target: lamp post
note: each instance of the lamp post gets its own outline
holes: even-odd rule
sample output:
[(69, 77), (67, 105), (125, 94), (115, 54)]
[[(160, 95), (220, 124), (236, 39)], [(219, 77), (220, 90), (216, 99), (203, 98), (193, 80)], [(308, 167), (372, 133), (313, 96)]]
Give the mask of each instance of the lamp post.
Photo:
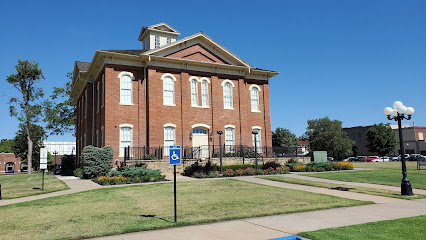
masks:
[(395, 101), (393, 105), (394, 108), (386, 107), (384, 110), (384, 114), (387, 116), (388, 120), (394, 120), (398, 122), (399, 135), (400, 143), (402, 170), (402, 174), (403, 176), (401, 184), (401, 195), (413, 196), (411, 184), (407, 176), (406, 165), (405, 154), (402, 131), (401, 122), (402, 119), (410, 120), (412, 115), (414, 114), (414, 109), (411, 107), (407, 107), (403, 105), (401, 101)]
[(254, 135), (254, 143), (255, 151), (256, 167), (256, 172), (258, 172), (258, 163), (257, 148), (257, 138), (258, 130), (254, 129), (256, 130), (252, 130), (252, 134)]
[(55, 156), (54, 161), (55, 163), (54, 164), (56, 165), (56, 155), (59, 153), (55, 150), (53, 153)]
[(222, 166), (222, 149), (221, 140), (221, 136), (223, 133), (223, 131), (219, 131), (221, 130), (217, 131), (218, 135), (219, 133), (219, 138), (220, 154), (220, 173), (224, 172), (223, 171)]

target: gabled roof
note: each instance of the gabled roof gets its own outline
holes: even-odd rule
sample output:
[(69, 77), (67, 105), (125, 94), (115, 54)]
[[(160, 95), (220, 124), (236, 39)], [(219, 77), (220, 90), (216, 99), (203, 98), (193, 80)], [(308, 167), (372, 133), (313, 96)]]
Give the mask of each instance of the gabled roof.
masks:
[(75, 61), (75, 63), (79, 71), (83, 72), (87, 72), (89, 68), (91, 63), (89, 62)]
[(169, 25), (163, 22), (164, 23), (161, 23), (149, 26), (148, 27), (144, 26), (142, 28), (140, 34), (138, 38), (139, 41), (142, 41), (148, 31), (146, 30), (150, 30), (167, 33), (178, 36), (180, 35), (180, 33)]
[(183, 49), (196, 44), (202, 44), (205, 48), (216, 52), (213, 52), (229, 62), (233, 65), (249, 67), (252, 68), (252, 66), (227, 49), (211, 38), (207, 34), (200, 32), (193, 35), (184, 38), (158, 48), (149, 50), (143, 53), (142, 55), (166, 56), (171, 53), (176, 52)]
[(144, 49), (105, 49), (103, 50), (98, 50), (100, 51), (112, 53), (117, 53), (131, 55), (138, 56), (142, 53), (148, 51)]

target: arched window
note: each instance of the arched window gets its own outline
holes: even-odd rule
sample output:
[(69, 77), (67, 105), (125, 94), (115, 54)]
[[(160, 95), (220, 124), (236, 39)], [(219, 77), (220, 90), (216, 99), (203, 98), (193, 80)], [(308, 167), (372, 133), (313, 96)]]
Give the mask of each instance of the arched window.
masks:
[(225, 150), (226, 152), (235, 151), (235, 134), (234, 132), (235, 126), (231, 125), (226, 125), (225, 128)]
[(120, 104), (124, 104), (124, 105), (128, 104), (132, 104), (132, 80), (134, 80), (133, 74), (129, 72), (121, 72), (118, 76), (120, 79)]
[(194, 106), (198, 106), (198, 81), (196, 79), (192, 79), (191, 82), (191, 105)]
[(175, 106), (174, 95), (174, 82), (176, 81), (175, 77), (171, 74), (164, 74), (161, 78), (163, 81), (163, 105), (170, 106)]
[(175, 131), (176, 125), (172, 124), (165, 124), (164, 127), (164, 148), (163, 155), (168, 157), (169, 153), (170, 146), (174, 146), (175, 144)]
[(202, 80), (201, 85), (202, 104), (202, 106), (204, 106), (208, 107), (209, 105), (208, 87), (208, 81), (206, 80)]
[(127, 147), (132, 146), (132, 133), (133, 125), (129, 124), (121, 124), (120, 127), (120, 154), (119, 152), (120, 157), (123, 157), (124, 155), (124, 149)]
[(230, 80), (226, 80), (222, 82), (223, 89), (223, 93), (224, 109), (233, 109), (233, 89), (234, 85)]
[(250, 90), (251, 102), (251, 111), (254, 112), (260, 112), (259, 97), (260, 88), (256, 85), (252, 85), (249, 89)]

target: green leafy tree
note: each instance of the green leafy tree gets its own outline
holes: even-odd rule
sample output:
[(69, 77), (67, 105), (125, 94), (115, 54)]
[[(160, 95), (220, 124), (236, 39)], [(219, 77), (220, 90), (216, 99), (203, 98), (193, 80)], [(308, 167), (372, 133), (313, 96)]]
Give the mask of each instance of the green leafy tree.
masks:
[(395, 151), (397, 144), (395, 133), (391, 127), (382, 123), (378, 124), (375, 124), (369, 128), (369, 129), (366, 133), (368, 142), (367, 146), (370, 152), (374, 152), (383, 157), (388, 154)]
[(308, 126), (305, 134), (309, 140), (311, 149), (317, 151), (327, 151), (328, 155), (337, 157), (340, 156), (348, 156), (352, 155), (352, 147), (355, 142), (347, 137), (346, 133), (342, 131), (342, 122), (337, 120), (331, 120), (327, 117), (319, 119), (309, 120), (307, 122)]
[(272, 132), (272, 144), (273, 146), (292, 147), (297, 146), (297, 144), (298, 144), (296, 135), (292, 134), (290, 130), (282, 128), (276, 128), (276, 130)]
[(35, 86), (40, 80), (44, 78), (42, 71), (38, 66), (38, 63), (31, 61), (32, 62), (18, 60), (18, 63), (15, 67), (17, 73), (7, 76), (6, 81), (19, 91), (18, 96), (10, 98), (9, 103), (10, 115), (16, 117), (21, 123), (21, 128), (22, 132), (26, 138), (27, 155), (24, 159), (28, 159), (28, 173), (31, 174), (32, 170), (33, 142), (30, 136), (32, 137), (31, 126), (37, 123), (41, 115), (42, 108), (39, 100), (44, 96), (42, 89)]
[(43, 104), (44, 108), (44, 119), (43, 119), (46, 123), (46, 129), (52, 134), (58, 135), (62, 135), (66, 133), (71, 133), (75, 134), (76, 108), (75, 106), (72, 106), (72, 99), (70, 98), (72, 81), (72, 73), (67, 73), (66, 77), (70, 79), (66, 84), (65, 87), (55, 87), (51, 96), (51, 100), (45, 100)]
[(49, 152), (48, 151), (47, 158), (47, 162), (48, 164), (52, 164), (53, 162), (53, 158), (51, 153)]
[(14, 152), (16, 157), (20, 158), (24, 161), (28, 163), (28, 167), (30, 165), (29, 161), (31, 161), (31, 165), (35, 166), (39, 166), (40, 154), (40, 148), (44, 148), (43, 141), (46, 136), (44, 129), (40, 126), (35, 124), (31, 124), (29, 129), (31, 134), (30, 136), (33, 147), (31, 153), (31, 158), (28, 158), (28, 143), (27, 139), (25, 125), (20, 123), (20, 128), (17, 133), (14, 139)]
[(0, 152), (9, 153), (13, 153), (13, 147), (14, 143), (12, 139), (1, 139), (0, 144)]

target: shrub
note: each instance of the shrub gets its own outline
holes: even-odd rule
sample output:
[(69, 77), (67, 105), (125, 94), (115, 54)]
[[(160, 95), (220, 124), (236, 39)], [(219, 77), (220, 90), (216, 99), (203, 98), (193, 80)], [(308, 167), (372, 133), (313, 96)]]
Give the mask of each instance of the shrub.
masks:
[(263, 175), (264, 174), (264, 170), (262, 169), (258, 169), (257, 174), (259, 175)]
[[(240, 169), (255, 168), (255, 165), (251, 164), (237, 164), (235, 165), (229, 165), (223, 166), (223, 169), (227, 169), (227, 168), (231, 169), (235, 171), (235, 170)], [(261, 168), (260, 165), (257, 167)]]
[(64, 175), (73, 175), (75, 168), (75, 155), (64, 155), (61, 159), (61, 174)]
[(264, 169), (262, 170), (268, 169), (272, 167), (274, 169), (275, 169), (282, 166), (282, 165), (276, 162), (272, 161), (273, 162), (266, 162), (268, 163), (264, 164), (262, 169)]
[(327, 165), (324, 167), (325, 171), (333, 171), (334, 170), (333, 165)]
[(105, 176), (109, 172), (113, 165), (113, 160), (114, 152), (111, 146), (100, 148), (95, 147), (91, 146), (86, 146), (83, 150), (81, 157), (82, 169), (84, 178), (92, 178), (100, 176)]
[(353, 170), (354, 166), (352, 162), (335, 162), (334, 164), (334, 168), (337, 170)]
[(188, 176), (193, 176), (194, 172), (203, 173), (207, 175), (212, 171), (216, 171), (218, 170), (216, 164), (212, 164), (211, 161), (208, 161), (204, 166), (200, 164), (198, 163), (200, 162), (195, 162), (190, 166), (185, 167), (183, 175)]
[(74, 176), (81, 178), (83, 178), (83, 172), (81, 168), (78, 168), (74, 170)]
[[(249, 175), (250, 176), (255, 175), (256, 171), (254, 168), (250, 168), (248, 167), (245, 171), (245, 175)], [(262, 173), (263, 175), (263, 172)]]
[(144, 154), (143, 160), (154, 160), (158, 158), (153, 154), (146, 154), (145, 156)]
[(211, 178), (215, 178), (219, 177), (219, 172), (217, 171), (211, 171), (208, 173), (208, 177)]
[(322, 172), (326, 170), (322, 167), (316, 167), (315, 171), (318, 172)]
[(275, 174), (276, 172), (277, 171), (273, 168), (271, 167), (269, 168), (264, 170), (264, 174)]
[(306, 172), (312, 172), (313, 170), (311, 166), (306, 166), (305, 169)]
[(225, 171), (223, 172), (223, 176), (228, 177), (233, 177), (235, 174), (234, 170), (233, 170), (229, 168), (225, 169)]
[(289, 167), (285, 166), (281, 167), (277, 167), (276, 169), (277, 173), (284, 174), (289, 173), (290, 170)]
[(298, 172), (305, 172), (306, 170), (306, 165), (300, 164), (295, 164), (297, 165), (293, 166), (293, 171)]
[(102, 176), (94, 179), (93, 180), (99, 184), (104, 185), (110, 185), (123, 184), (130, 183), (130, 178), (125, 177), (121, 176), (118, 177), (114, 176), (113, 177), (107, 176)]

